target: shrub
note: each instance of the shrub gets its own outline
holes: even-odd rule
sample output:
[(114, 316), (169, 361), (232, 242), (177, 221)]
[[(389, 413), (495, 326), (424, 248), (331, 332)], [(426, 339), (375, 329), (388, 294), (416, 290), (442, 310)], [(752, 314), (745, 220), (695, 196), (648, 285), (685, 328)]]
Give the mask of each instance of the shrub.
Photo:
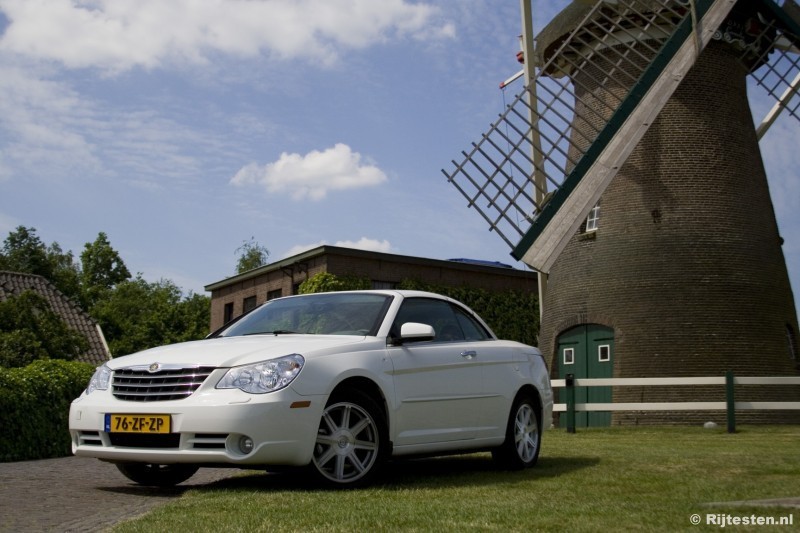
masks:
[(372, 285), (370, 279), (356, 276), (338, 276), (326, 272), (322, 272), (311, 277), (300, 285), (299, 290), (299, 294), (352, 290), (364, 290), (371, 289)]
[(35, 360), (49, 358), (49, 354), (54, 354), (53, 358), (72, 360), (88, 349), (88, 342), (84, 336), (71, 328), (53, 311), (45, 298), (34, 291), (26, 290), (19, 295), (0, 302), (0, 367), (23, 367)]
[[(427, 291), (448, 296), (462, 302), (484, 319), (498, 337), (502, 339), (513, 340), (534, 346), (538, 344), (539, 321), (538, 300), (536, 293), (516, 290), (494, 291), (466, 286), (456, 286), (438, 285), (412, 280), (403, 280), (396, 288), (401, 289)], [(339, 276), (324, 272), (312, 277), (300, 285), (300, 294), (333, 291), (371, 289), (370, 279), (353, 276)]]
[(38, 360), (23, 368), (0, 368), (0, 429), (0, 462), (28, 460), (68, 456), (71, 452), (71, 443), (68, 431), (68, 415), (70, 403), (81, 394), (95, 369), (87, 363), (58, 360)]
[(483, 319), (500, 339), (513, 340), (536, 347), (538, 343), (539, 322), (538, 299), (536, 293), (516, 290), (490, 291), (485, 289), (466, 286), (454, 286), (438, 285), (411, 280), (404, 280), (398, 285), (398, 289), (426, 291), (436, 293), (456, 299), (469, 307)]

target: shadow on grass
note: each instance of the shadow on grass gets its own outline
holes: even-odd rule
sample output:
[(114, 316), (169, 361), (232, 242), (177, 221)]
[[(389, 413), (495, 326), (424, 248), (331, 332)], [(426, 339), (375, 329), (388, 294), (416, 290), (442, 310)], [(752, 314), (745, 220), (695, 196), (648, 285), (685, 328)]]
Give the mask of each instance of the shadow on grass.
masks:
[[(398, 490), (473, 486), (512, 483), (554, 477), (594, 466), (600, 462), (599, 458), (581, 457), (541, 457), (536, 467), (519, 471), (500, 470), (487, 453), (466, 455), (389, 461), (379, 479), (366, 489)], [(289, 470), (281, 472), (239, 471), (231, 469), (231, 477), (206, 483), (166, 488), (143, 487), (132, 485), (102, 488), (102, 490), (139, 496), (172, 498), (177, 497), (189, 490), (204, 491), (250, 492), (257, 491), (269, 492), (292, 491), (312, 492), (326, 490), (314, 479), (301, 470)]]

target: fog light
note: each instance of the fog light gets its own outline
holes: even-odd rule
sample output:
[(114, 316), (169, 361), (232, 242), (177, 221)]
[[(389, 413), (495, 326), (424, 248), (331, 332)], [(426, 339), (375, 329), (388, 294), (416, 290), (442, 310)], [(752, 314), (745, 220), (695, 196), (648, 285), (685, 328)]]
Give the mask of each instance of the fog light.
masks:
[(244, 454), (249, 454), (254, 448), (254, 442), (251, 438), (246, 436), (241, 436), (238, 443), (240, 451)]

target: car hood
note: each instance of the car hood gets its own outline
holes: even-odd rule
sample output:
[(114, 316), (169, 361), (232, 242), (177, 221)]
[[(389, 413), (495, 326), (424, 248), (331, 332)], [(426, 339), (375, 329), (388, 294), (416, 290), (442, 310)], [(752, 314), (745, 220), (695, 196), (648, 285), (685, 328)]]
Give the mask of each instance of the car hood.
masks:
[(350, 344), (355, 351), (365, 342), (366, 338), (361, 336), (324, 335), (300, 335), (290, 334), (278, 335), (267, 334), (235, 337), (222, 337), (182, 343), (164, 346), (113, 359), (106, 364), (113, 370), (125, 367), (158, 364), (165, 365), (229, 367), (257, 362), (297, 353), (307, 358), (345, 351)]

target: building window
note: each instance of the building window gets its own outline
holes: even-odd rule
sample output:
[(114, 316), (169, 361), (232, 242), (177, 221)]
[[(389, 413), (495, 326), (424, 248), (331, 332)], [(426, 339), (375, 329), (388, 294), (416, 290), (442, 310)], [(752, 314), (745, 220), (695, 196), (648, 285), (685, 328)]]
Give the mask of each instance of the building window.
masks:
[(397, 284), (393, 282), (383, 281), (376, 281), (372, 280), (372, 288), (376, 290), (392, 290), (396, 288)]
[(585, 232), (597, 231), (599, 225), (600, 211), (600, 203), (598, 202), (591, 210), (588, 215), (586, 221), (586, 227)]
[(224, 304), (223, 315), (223, 324), (227, 324), (229, 322), (233, 319), (233, 302)]
[(598, 348), (598, 362), (610, 362), (610, 345), (599, 345)]
[(243, 301), (243, 313), (246, 313), (250, 311), (256, 307), (256, 296), (250, 296), (252, 297), (245, 298)]
[(563, 364), (566, 365), (570, 365), (574, 364), (575, 360), (574, 355), (574, 348), (565, 348), (563, 352)]
[(268, 291), (267, 294), (267, 301), (274, 299), (279, 298), (282, 296), (282, 289), (274, 289), (276, 290)]

